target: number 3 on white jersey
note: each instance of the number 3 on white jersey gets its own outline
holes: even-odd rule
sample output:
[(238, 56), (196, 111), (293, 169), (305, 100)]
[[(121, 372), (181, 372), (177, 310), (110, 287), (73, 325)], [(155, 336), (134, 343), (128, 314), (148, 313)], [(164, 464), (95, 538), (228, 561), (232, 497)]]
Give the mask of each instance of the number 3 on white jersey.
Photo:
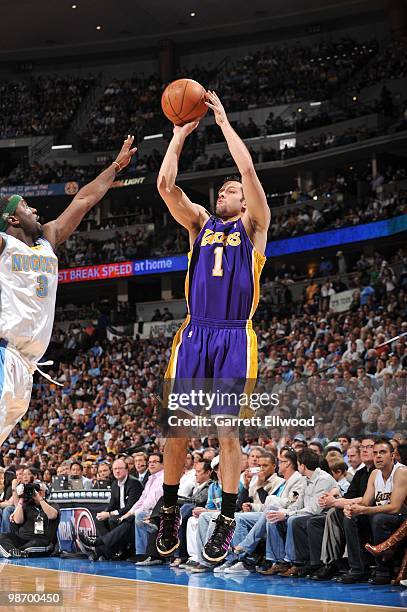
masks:
[(37, 297), (41, 298), (45, 298), (48, 294), (48, 279), (46, 275), (41, 275), (37, 277), (37, 282), (36, 293)]
[(212, 270), (212, 275), (218, 277), (222, 277), (223, 275), (222, 262), (223, 255), (223, 251), (224, 247), (220, 246), (214, 249), (215, 260), (215, 264)]

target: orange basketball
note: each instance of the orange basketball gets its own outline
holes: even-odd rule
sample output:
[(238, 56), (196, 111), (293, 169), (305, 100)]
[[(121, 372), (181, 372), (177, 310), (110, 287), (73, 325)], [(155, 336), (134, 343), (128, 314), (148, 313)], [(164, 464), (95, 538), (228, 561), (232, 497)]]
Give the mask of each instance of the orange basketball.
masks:
[(197, 82), (191, 79), (183, 78), (172, 82), (167, 86), (162, 95), (161, 102), (162, 109), (166, 117), (173, 123), (179, 126), (183, 126), (187, 123), (201, 119), (206, 113), (208, 109), (205, 103), (205, 98), (206, 90)]

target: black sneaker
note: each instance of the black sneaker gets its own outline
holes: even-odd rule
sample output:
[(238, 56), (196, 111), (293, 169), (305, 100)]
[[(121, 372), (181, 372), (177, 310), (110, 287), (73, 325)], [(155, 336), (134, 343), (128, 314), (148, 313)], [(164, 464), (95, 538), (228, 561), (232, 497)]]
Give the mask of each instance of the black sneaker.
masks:
[(159, 554), (163, 556), (169, 556), (179, 547), (180, 543), (178, 536), (178, 533), (180, 525), (180, 513), (178, 505), (167, 508), (163, 507), (160, 513), (160, 524), (156, 542), (156, 547)]
[(236, 524), (235, 520), (220, 514), (214, 521), (216, 524), (215, 529), (211, 536), (205, 545), (202, 553), (204, 558), (211, 563), (218, 563), (226, 558), (233, 535)]

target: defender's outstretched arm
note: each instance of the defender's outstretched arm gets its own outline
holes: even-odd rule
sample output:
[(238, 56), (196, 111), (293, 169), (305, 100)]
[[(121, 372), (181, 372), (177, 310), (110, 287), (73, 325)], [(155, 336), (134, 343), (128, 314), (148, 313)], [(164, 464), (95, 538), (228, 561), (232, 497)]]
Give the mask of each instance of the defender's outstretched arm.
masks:
[(128, 136), (124, 142), (123, 146), (115, 161), (97, 177), (91, 182), (80, 189), (75, 197), (65, 211), (55, 220), (44, 225), (44, 236), (51, 244), (54, 247), (68, 239), (78, 226), (87, 213), (100, 201), (110, 188), (116, 177), (116, 173), (126, 167), (130, 162), (137, 149), (131, 147), (134, 140), (134, 136)]

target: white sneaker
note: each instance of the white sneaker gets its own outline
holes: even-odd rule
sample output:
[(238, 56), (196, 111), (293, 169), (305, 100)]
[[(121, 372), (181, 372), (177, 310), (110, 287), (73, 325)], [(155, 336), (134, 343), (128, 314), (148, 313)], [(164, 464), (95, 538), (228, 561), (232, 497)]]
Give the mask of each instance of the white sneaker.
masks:
[(222, 573), (232, 566), (238, 562), (235, 560), (227, 560), (222, 564), (214, 568), (214, 573)]
[(162, 565), (163, 563), (163, 561), (162, 560), (157, 558), (153, 558), (149, 556), (145, 560), (136, 562), (135, 565), (138, 566), (147, 566)]
[(250, 573), (251, 572), (247, 569), (242, 561), (237, 561), (239, 562), (235, 563), (228, 568), (224, 570), (225, 575), (226, 574), (230, 574), (249, 575)]

